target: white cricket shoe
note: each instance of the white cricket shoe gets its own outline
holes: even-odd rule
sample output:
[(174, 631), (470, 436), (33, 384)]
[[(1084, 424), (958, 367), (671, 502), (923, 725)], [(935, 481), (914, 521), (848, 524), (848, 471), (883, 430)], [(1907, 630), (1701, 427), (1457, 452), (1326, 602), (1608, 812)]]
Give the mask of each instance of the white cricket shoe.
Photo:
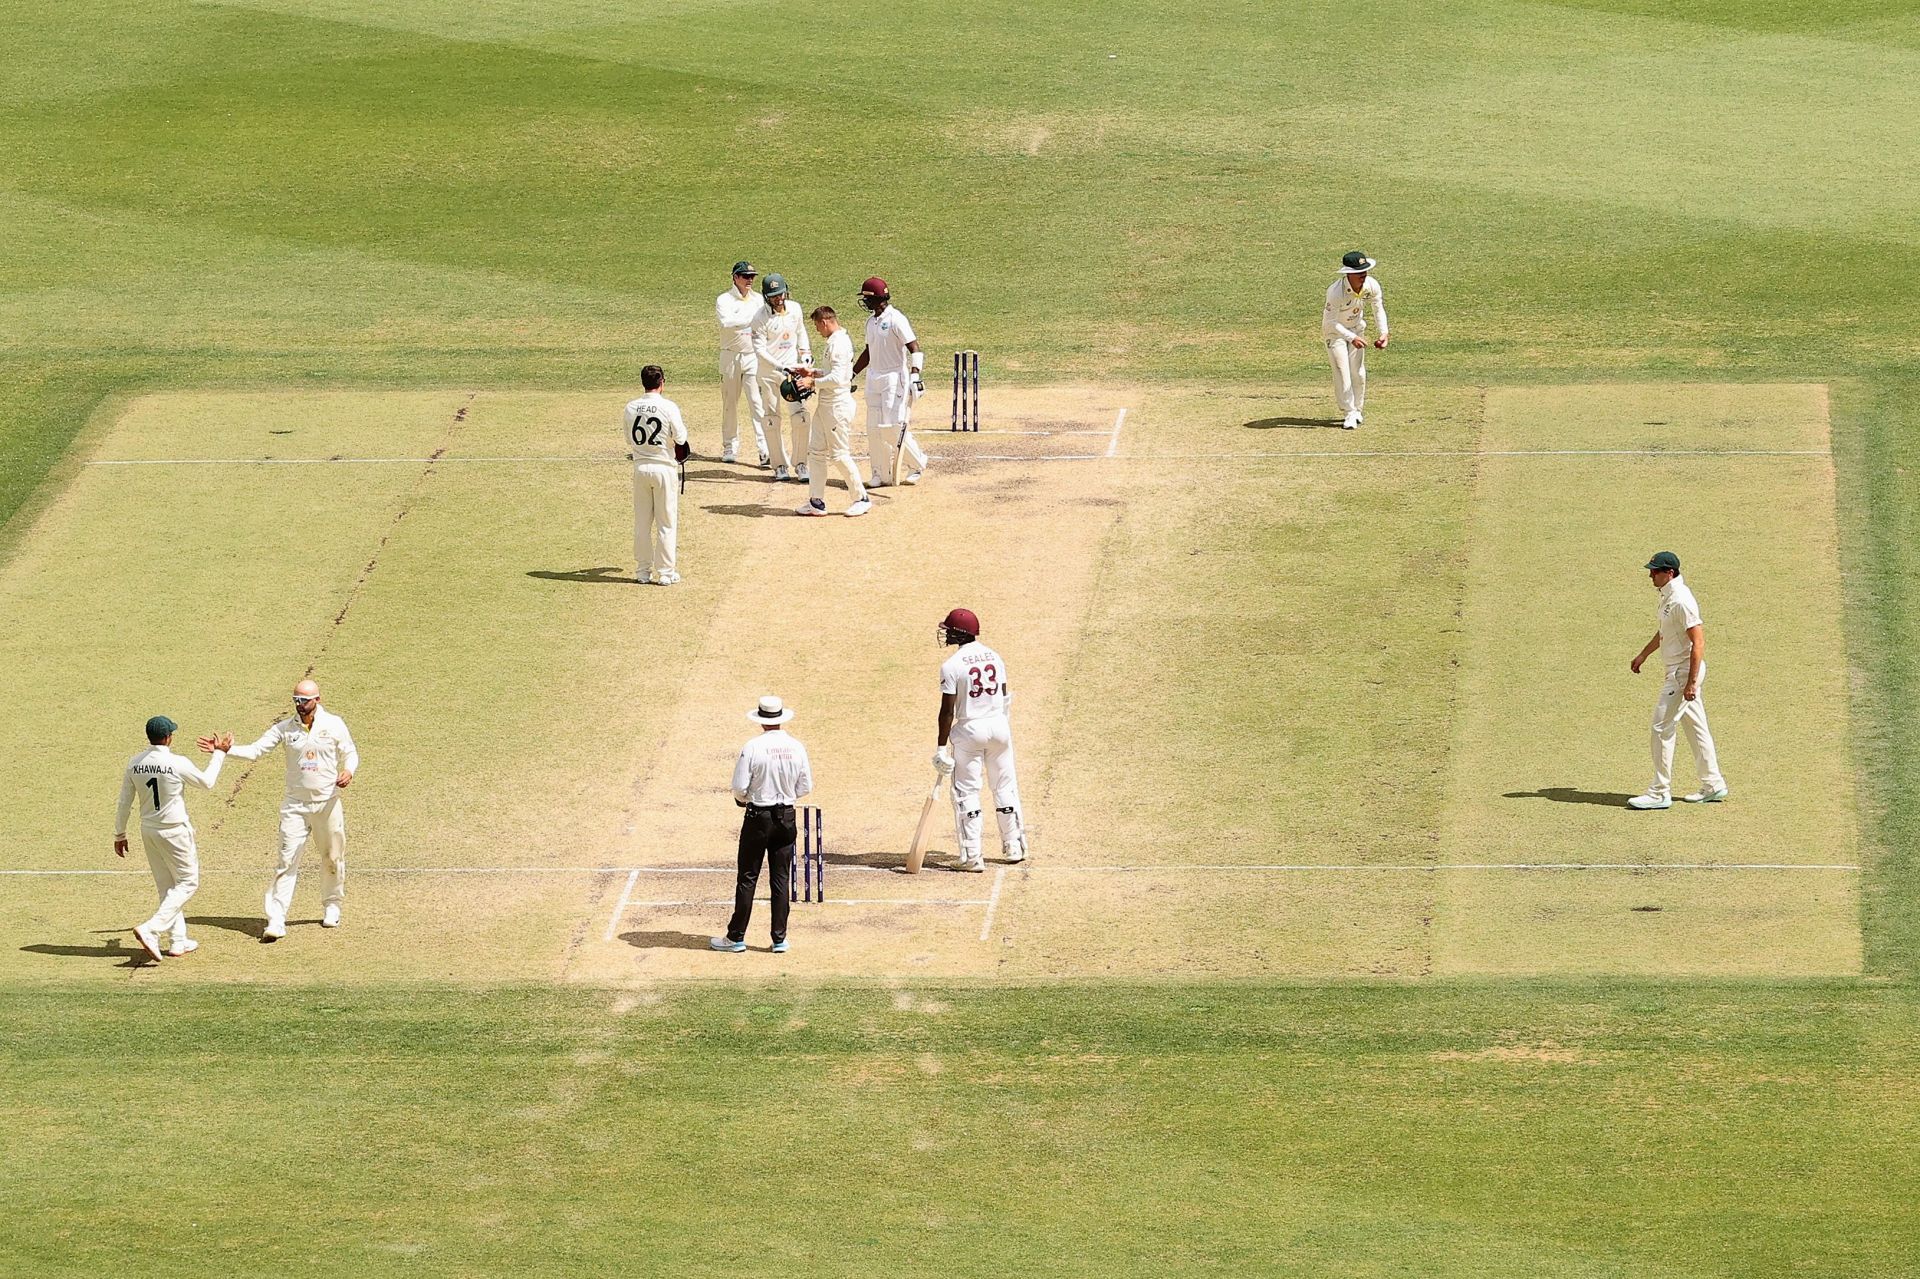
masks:
[(1725, 787), (1715, 790), (1708, 790), (1704, 788), (1700, 791), (1683, 796), (1682, 802), (1693, 804), (1722, 802), (1728, 798), (1730, 791)]
[(810, 474), (808, 466), (804, 463), (795, 465), (794, 472), (794, 477), (797, 481), (804, 482), (810, 480)]
[(886, 481), (877, 474), (870, 477), (866, 487), (869, 489), (875, 489), (889, 486)]
[(184, 938), (170, 945), (167, 954), (171, 957), (182, 957), (192, 953), (199, 948), (199, 943), (195, 940), (188, 938)]
[(676, 572), (663, 572), (655, 576), (654, 584), (668, 586), (679, 583), (682, 577)]
[(281, 918), (270, 918), (266, 921), (262, 934), (262, 942), (274, 942), (285, 937), (287, 929), (286, 921)]
[(1671, 807), (1671, 799), (1655, 797), (1649, 794), (1642, 794), (1630, 798), (1627, 802), (1627, 806), (1632, 809), (1644, 811), (1651, 810), (1663, 810)]
[(1003, 850), (1004, 858), (1008, 864), (1018, 864), (1024, 862), (1028, 856), (1023, 839)]
[(758, 450), (758, 465), (763, 468), (767, 467), (770, 462), (770, 454), (763, 445)]
[(144, 951), (156, 961), (161, 961), (164, 957), (157, 936), (143, 924), (135, 927), (133, 931), (137, 942)]
[(724, 936), (712, 936), (709, 942), (710, 950), (735, 953), (743, 953), (748, 949), (745, 940), (736, 941)]
[(1356, 428), (1360, 422), (1360, 415), (1356, 412), (1350, 412), (1345, 415), (1342, 424), (1343, 429), (1352, 430)]
[(1364, 414), (1357, 411), (1355, 412), (1356, 425), (1364, 425)]
[(921, 482), (923, 471), (916, 470), (903, 477), (902, 484), (908, 486), (914, 486)]
[(811, 499), (797, 510), (797, 514), (804, 516), (825, 516), (829, 513), (824, 502), (820, 500)]
[(638, 572), (636, 578), (636, 583), (645, 585), (653, 583), (653, 575), (651, 569), (643, 569)]
[(734, 463), (738, 461), (737, 446), (730, 444), (723, 447), (721, 457), (721, 461), (727, 463)]
[(327, 928), (338, 928), (341, 923), (341, 907), (336, 904), (329, 904), (324, 909), (320, 926)]
[(954, 869), (959, 872), (968, 873), (983, 873), (986, 869), (984, 859), (978, 855), (971, 857), (963, 857), (956, 862)]
[(849, 505), (845, 512), (846, 517), (856, 517), (865, 515), (872, 509), (872, 502), (864, 498)]
[(793, 478), (792, 473), (786, 465), (783, 464), (775, 468), (772, 478), (777, 482), (786, 481)]

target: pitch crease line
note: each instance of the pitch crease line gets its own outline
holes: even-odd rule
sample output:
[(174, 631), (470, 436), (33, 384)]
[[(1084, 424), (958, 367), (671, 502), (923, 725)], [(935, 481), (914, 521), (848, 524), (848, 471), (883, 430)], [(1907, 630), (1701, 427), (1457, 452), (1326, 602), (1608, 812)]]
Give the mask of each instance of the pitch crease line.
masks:
[(1117, 412), (1105, 456), (1110, 459), (1116, 456), (1122, 429), (1128, 409), (1123, 406)]
[(992, 885), (985, 915), (979, 938), (983, 942), (989, 940), (995, 916), (1001, 897), (1002, 890), (1009, 868), (1002, 865), (997, 871)]
[(614, 940), (617, 928), (625, 913), (640, 872), (636, 869), (629, 874), (622, 892), (605, 929), (603, 940), (609, 942)]

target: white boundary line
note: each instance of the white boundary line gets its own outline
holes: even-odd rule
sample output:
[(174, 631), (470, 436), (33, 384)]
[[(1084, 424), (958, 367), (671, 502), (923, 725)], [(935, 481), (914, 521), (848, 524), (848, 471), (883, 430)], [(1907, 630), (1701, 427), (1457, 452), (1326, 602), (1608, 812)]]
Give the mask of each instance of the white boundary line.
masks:
[(986, 904), (987, 908), (979, 937), (982, 942), (989, 940), (995, 916), (1001, 896), (1002, 890), (1009, 868), (1004, 866), (998, 869)]
[[(1111, 433), (1099, 431), (1071, 432), (1091, 435), (1110, 434), (1106, 453), (1003, 455), (971, 453), (935, 453), (930, 456), (947, 461), (1000, 462), (1117, 461), (1207, 461), (1230, 462), (1305, 459), (1622, 458), (1830, 458), (1830, 450), (1754, 449), (1472, 450), (1325, 450), (1117, 454), (1121, 429), (1127, 409), (1120, 410)], [(404, 457), (98, 459), (87, 461), (86, 466), (121, 467), (245, 465), (272, 466), (402, 464), (617, 464), (625, 460), (612, 455), (555, 455), (547, 456)], [(1002, 432), (992, 434), (1070, 434), (1066, 432)]]
[[(1780, 871), (1860, 872), (1863, 866), (1849, 863), (1755, 863), (1733, 862), (1685, 863), (1543, 863), (1509, 862), (1505, 863), (1412, 863), (1334, 864), (1306, 863), (1121, 865), (1046, 865), (1045, 873), (1072, 874), (1297, 873), (1397, 873), (1547, 871), (1738, 871), (1743, 872)], [(732, 867), (596, 866), (403, 867), (355, 867), (355, 875), (628, 875), (629, 892), (640, 875), (730, 875), (736, 873)], [(147, 870), (89, 869), (0, 869), (0, 877), (148, 877)], [(896, 867), (847, 865), (834, 867), (837, 875), (850, 872), (901, 875)], [(267, 876), (266, 867), (246, 870), (230, 869), (202, 870), (202, 877), (217, 875)]]
[(627, 909), (632, 892), (639, 877), (639, 870), (634, 870), (629, 875), (619, 899), (609, 920), (602, 941), (612, 942), (615, 937), (616, 930)]

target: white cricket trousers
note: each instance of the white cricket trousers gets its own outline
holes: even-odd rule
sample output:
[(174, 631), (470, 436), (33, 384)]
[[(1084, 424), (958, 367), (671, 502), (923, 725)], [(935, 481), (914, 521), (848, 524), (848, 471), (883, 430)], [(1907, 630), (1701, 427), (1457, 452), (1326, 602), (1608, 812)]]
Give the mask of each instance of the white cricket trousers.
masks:
[(169, 934), (176, 944), (188, 937), (184, 908), (198, 888), (199, 871), (194, 831), (189, 823), (155, 828), (141, 827), (141, 836), (159, 898), (158, 908), (143, 926), (155, 934)]
[(912, 404), (908, 375), (903, 373), (870, 376), (867, 391), (868, 450), (872, 476), (870, 483), (877, 485), (891, 483), (895, 467), (895, 456), (904, 435), (908, 472), (925, 470), (928, 458), (908, 429)]
[[(770, 378), (762, 375), (758, 388), (762, 413), (761, 424), (756, 434), (770, 453), (771, 464), (776, 468), (784, 466), (798, 466), (805, 461), (810, 443), (809, 414), (804, 403), (790, 404), (780, 397), (779, 386), (785, 375), (776, 375)], [(789, 429), (784, 439), (781, 426), (783, 408), (787, 411)]]
[(678, 477), (676, 469), (663, 464), (650, 462), (637, 464), (633, 468), (634, 503), (634, 542), (637, 571), (642, 576), (674, 573), (676, 556)]
[(1346, 339), (1327, 339), (1327, 348), (1333, 375), (1334, 392), (1338, 409), (1343, 415), (1350, 412), (1363, 412), (1366, 389), (1366, 347), (1356, 347)]
[(810, 416), (809, 463), (809, 493), (811, 499), (824, 503), (828, 479), (827, 470), (829, 463), (841, 472), (849, 492), (850, 504), (866, 500), (867, 496), (858, 465), (850, 451), (850, 430), (856, 409), (852, 395), (843, 392), (831, 398), (821, 397)]
[(1684, 735), (1692, 752), (1702, 790), (1725, 789), (1725, 782), (1719, 770), (1715, 747), (1709, 728), (1704, 703), (1705, 663), (1702, 667), (1699, 688), (1693, 701), (1687, 701), (1683, 695), (1691, 662), (1683, 662), (1668, 669), (1651, 724), (1651, 753), (1654, 776), (1647, 793), (1656, 799), (1671, 799), (1671, 779), (1676, 733)]
[(337, 906), (344, 902), (345, 854), (346, 837), (343, 804), (337, 793), (319, 807), (284, 805), (280, 814), (278, 860), (274, 877), (264, 901), (269, 921), (284, 923), (293, 899), (301, 854), (310, 842), (317, 843), (322, 854), (326, 873), (324, 904)]
[(718, 369), (722, 385), (721, 433), (723, 448), (737, 448), (739, 434), (738, 413), (743, 392), (747, 400), (748, 421), (753, 430), (757, 448), (764, 450), (765, 446), (761, 425), (762, 407), (760, 399), (759, 360), (756, 353), (720, 351)]
[(959, 850), (963, 859), (980, 857), (981, 835), (981, 787), (983, 767), (996, 807), (999, 834), (1003, 851), (1024, 845), (1015, 762), (1008, 717), (993, 716), (956, 723), (948, 736), (955, 764), (951, 785)]

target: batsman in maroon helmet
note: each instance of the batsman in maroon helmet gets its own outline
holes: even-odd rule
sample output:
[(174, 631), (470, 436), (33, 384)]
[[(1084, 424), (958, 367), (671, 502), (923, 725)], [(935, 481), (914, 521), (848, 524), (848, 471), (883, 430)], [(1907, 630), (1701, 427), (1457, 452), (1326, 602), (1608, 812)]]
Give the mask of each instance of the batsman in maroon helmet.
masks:
[(942, 696), (937, 725), (938, 748), (933, 760), (936, 768), (951, 775), (960, 871), (979, 873), (985, 869), (981, 848), (982, 772), (995, 804), (1001, 848), (1008, 864), (1023, 862), (1027, 855), (1010, 727), (1011, 694), (1004, 659), (979, 639), (980, 624), (974, 612), (958, 607), (947, 614), (937, 630), (940, 644), (959, 647), (941, 666)]

